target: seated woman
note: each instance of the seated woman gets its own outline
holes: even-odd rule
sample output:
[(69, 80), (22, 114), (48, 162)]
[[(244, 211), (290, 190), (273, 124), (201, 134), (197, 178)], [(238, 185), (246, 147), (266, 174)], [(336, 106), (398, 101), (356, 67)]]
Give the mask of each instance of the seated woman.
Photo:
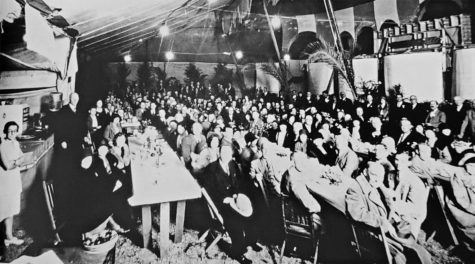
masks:
[(126, 135), (120, 132), (114, 136), (113, 142), (113, 146), (109, 152), (117, 159), (117, 169), (121, 170), (124, 175), (123, 184), (124, 190), (130, 198), (132, 194), (131, 169), (130, 171), (131, 153), (128, 145), (126, 141)]
[(104, 134), (104, 138), (109, 144), (109, 146), (113, 146), (113, 140), (115, 135), (121, 132), (122, 132), (121, 120), (120, 116), (116, 115), (115, 114), (112, 118), (112, 120), (107, 126), (105, 129)]

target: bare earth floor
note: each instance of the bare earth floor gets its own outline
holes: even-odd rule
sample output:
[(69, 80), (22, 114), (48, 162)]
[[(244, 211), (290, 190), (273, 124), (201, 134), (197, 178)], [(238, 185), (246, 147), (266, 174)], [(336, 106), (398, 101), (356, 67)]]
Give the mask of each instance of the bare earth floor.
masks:
[[(201, 232), (203, 232), (209, 224), (206, 219), (207, 214), (199, 200), (195, 200), (187, 205), (187, 212), (185, 222), (185, 230), (182, 242), (170, 246), (168, 256), (159, 258), (159, 210), (158, 206), (152, 207), (153, 211), (153, 224), (152, 239), (153, 243), (151, 249), (144, 249), (139, 246), (141, 243), (140, 239), (134, 243), (128, 238), (121, 235), (116, 245), (116, 264), (143, 263), (158, 263), (162, 264), (169, 263), (197, 264), (212, 263), (229, 264), (238, 262), (232, 259), (225, 253), (229, 247), (230, 240), (226, 239), (209, 250), (207, 254), (204, 253), (204, 244), (195, 244)], [(437, 241), (433, 239), (426, 240), (426, 235), (422, 231), (419, 239), (432, 256), (432, 260), (434, 264), (452, 264), (471, 263), (469, 262), (464, 262), (458, 257), (452, 254), (449, 248), (445, 248)], [(5, 261), (9, 262), (24, 254), (28, 255), (35, 251), (30, 249), (35, 248), (34, 239), (24, 231), (22, 227), (18, 226), (15, 231), (15, 236), (25, 239), (25, 244), (18, 246), (9, 246), (6, 250)], [(246, 256), (255, 263), (279, 263), (279, 252), (277, 247), (264, 247), (262, 251), (256, 252), (249, 247)], [(284, 256), (283, 261), (286, 264), (311, 262)], [(139, 234), (142, 233), (141, 221), (138, 207), (135, 212)], [(172, 223), (170, 239), (173, 239), (175, 227)], [(175, 207), (171, 206), (171, 215), (174, 215)]]

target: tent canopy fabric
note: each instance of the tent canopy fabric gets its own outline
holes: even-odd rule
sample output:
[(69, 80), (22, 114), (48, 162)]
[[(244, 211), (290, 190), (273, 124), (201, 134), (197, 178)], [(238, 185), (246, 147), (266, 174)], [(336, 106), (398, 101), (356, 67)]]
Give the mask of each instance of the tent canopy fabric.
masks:
[[(213, 27), (217, 26), (205, 24), (207, 17), (221, 12), (228, 13), (231, 23), (241, 18), (249, 12), (263, 14), (262, 1), (268, 1), (269, 14), (278, 14), (284, 16), (290, 16), (321, 12), (325, 12), (323, 0), (244, 0), (240, 1), (232, 0), (218, 0), (212, 1), (202, 0), (102, 0), (23, 0), (33, 7), (41, 11), (48, 19), (50, 23), (63, 28), (69, 34), (78, 34), (78, 48), (92, 55), (105, 54), (121, 54), (141, 44), (144, 40), (159, 37), (159, 26), (166, 24), (172, 34), (182, 33), (187, 30), (194, 27)], [(333, 6), (335, 10), (353, 6), (374, 0), (332, 0)]]

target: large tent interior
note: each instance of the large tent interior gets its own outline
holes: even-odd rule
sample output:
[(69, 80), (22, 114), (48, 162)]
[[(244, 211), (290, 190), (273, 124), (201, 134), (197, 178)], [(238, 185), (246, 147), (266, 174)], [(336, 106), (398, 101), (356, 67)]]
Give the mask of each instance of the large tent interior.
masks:
[[(475, 1), (467, 0), (80, 0), (0, 0), (0, 108), (6, 105), (21, 105), (19, 114), (2, 109), (1, 130), (6, 122), (6, 117), (18, 119), (23, 133), (22, 151), (29, 154), (30, 164), (22, 169), (21, 213), (14, 219), (14, 225), (27, 242), (15, 248), (4, 247), (1, 260), (20, 264), (22, 258), (31, 258), (31, 263), (64, 263), (51, 261), (73, 259), (79, 263), (208, 263), (235, 263), (220, 247), (213, 245), (212, 254), (204, 253), (204, 246), (196, 242), (204, 227), (194, 222), (189, 215), (208, 214), (187, 206), (184, 241), (171, 244), (166, 254), (159, 249), (163, 231), (154, 231), (148, 250), (122, 236), (114, 247), (114, 256), (85, 253), (84, 248), (65, 245), (60, 253), (50, 242), (55, 239), (54, 217), (45, 183), (51, 166), (55, 162), (53, 138), (34, 130), (49, 114), (70, 103), (71, 94), (79, 94), (79, 109), (85, 111), (112, 93), (124, 98), (131, 89), (156, 92), (164, 85), (194, 85), (206, 87), (232, 87), (236, 98), (250, 97), (265, 90), (277, 98), (309, 93), (318, 98), (323, 92), (337, 97), (342, 93), (355, 103), (360, 96), (372, 93), (389, 97), (397, 91), (407, 97), (414, 95), (422, 102), (447, 102), (458, 96), (468, 100), (475, 99), (475, 31), (474, 20)], [(424, 243), (430, 250), (433, 263), (465, 263), (448, 253), (447, 239), (437, 242), (432, 237)], [(253, 252), (249, 258), (255, 263), (278, 263), (280, 254), (268, 246), (263, 252)], [(286, 251), (281, 263), (296, 263), (301, 260)], [(341, 244), (334, 242), (321, 245), (320, 252), (333, 251)], [(355, 263), (336, 256), (328, 256), (328, 263)], [(163, 203), (159, 208), (152, 207), (153, 216), (163, 209)], [(34, 262), (34, 257), (43, 258), (43, 262)], [(173, 215), (179, 209), (172, 205)], [(140, 208), (133, 212), (140, 216)]]

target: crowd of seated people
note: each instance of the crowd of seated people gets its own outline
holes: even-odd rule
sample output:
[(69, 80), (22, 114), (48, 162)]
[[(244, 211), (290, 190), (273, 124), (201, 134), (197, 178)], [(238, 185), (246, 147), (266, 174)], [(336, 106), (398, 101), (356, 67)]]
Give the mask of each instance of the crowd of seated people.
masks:
[[(460, 237), (467, 252), (475, 253), (475, 193), (472, 163), (475, 163), (475, 151), (472, 145), (475, 141), (475, 103), (456, 96), (452, 102), (435, 102), (422, 103), (414, 96), (405, 99), (403, 94), (398, 94), (393, 98), (368, 94), (352, 101), (343, 93), (331, 96), (325, 92), (318, 96), (309, 93), (271, 94), (265, 89), (238, 98), (231, 87), (206, 88), (199, 82), (183, 86), (161, 86), (159, 91), (131, 88), (122, 96), (111, 94), (90, 108), (87, 126), (90, 142), (93, 146), (107, 148), (110, 155), (98, 154), (103, 161), (100, 173), (108, 173), (108, 163), (123, 175), (113, 178), (128, 186), (127, 174), (130, 161), (124, 135), (131, 133), (126, 124), (137, 123), (156, 127), (193, 175), (208, 192), (221, 213), (232, 241), (232, 256), (244, 263), (251, 262), (243, 256), (248, 245), (259, 251), (258, 241), (275, 242), (280, 239), (272, 236), (269, 228), (278, 224), (281, 192), (285, 191), (300, 201), (308, 211), (317, 226), (325, 226), (320, 217), (322, 200), (331, 205), (354, 221), (383, 228), (390, 242), (393, 259), (397, 263), (430, 263), (430, 255), (418, 242), (421, 225), (426, 220), (428, 192), (435, 181), (446, 181), (452, 183), (446, 191), (448, 211), (453, 214)], [(242, 193), (249, 197), (253, 210), (252, 216), (245, 216), (235, 210), (237, 199)], [(108, 185), (112, 192), (124, 187)]]

